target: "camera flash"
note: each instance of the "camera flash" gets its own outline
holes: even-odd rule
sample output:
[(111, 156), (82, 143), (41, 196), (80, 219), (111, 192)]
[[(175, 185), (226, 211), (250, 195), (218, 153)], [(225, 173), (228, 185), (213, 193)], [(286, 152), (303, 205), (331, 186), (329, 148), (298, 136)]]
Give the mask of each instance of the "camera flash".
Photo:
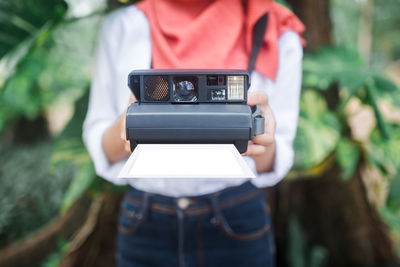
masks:
[(244, 76), (227, 76), (227, 99), (230, 100), (243, 100), (244, 98)]

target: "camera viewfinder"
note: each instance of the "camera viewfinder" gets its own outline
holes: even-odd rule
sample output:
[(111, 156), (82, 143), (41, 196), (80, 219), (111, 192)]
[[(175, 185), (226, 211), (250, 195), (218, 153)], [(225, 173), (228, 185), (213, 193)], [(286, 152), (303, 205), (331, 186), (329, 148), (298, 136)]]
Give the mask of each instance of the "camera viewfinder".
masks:
[(208, 75), (207, 78), (207, 86), (214, 86), (218, 85), (218, 76), (216, 75)]
[(223, 75), (208, 75), (207, 78), (207, 86), (210, 86), (225, 85), (225, 76)]

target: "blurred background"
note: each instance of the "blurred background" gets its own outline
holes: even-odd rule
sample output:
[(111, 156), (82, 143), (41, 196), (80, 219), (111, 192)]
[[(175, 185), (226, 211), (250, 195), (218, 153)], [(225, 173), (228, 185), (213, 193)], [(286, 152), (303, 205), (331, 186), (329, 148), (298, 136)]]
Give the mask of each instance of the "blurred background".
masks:
[[(307, 26), (305, 37), (308, 43), (303, 62), (303, 85), (299, 124), (295, 145), (295, 165), (282, 183), (267, 190), (275, 225), (278, 261), (278, 266), (300, 267), (341, 266), (392, 266), (400, 260), (400, 13), (400, 0), (281, 0), (280, 2), (295, 12)], [(96, 176), (90, 159), (81, 141), (81, 127), (86, 111), (97, 32), (102, 17), (120, 6), (132, 4), (132, 1), (102, 0), (0, 0), (0, 266), (114, 266), (115, 250), (116, 220), (123, 187), (115, 187)]]

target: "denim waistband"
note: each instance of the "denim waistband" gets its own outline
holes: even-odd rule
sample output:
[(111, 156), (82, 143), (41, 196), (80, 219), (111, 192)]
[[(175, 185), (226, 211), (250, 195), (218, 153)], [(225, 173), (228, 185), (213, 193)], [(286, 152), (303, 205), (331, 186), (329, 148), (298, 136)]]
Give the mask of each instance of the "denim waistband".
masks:
[[(140, 191), (130, 186), (125, 196), (125, 200), (135, 203), (141, 206), (141, 212), (135, 217), (141, 221), (145, 221), (149, 212), (158, 212), (176, 216), (178, 235), (178, 258), (179, 266), (185, 266), (184, 249), (184, 218), (190, 216), (200, 216), (204, 214), (210, 214), (211, 217), (210, 222), (215, 225), (220, 225), (225, 232), (231, 236), (235, 234), (223, 216), (221, 211), (225, 208), (231, 207), (235, 205), (260, 196), (264, 194), (264, 191), (256, 187), (250, 182), (246, 182), (241, 185), (227, 188), (223, 190), (214, 193), (191, 197), (171, 197)], [(263, 229), (252, 235), (257, 236), (267, 232), (269, 228), (267, 224)]]
[(256, 187), (249, 181), (247, 181), (241, 185), (227, 188), (217, 192), (208, 194), (191, 197), (172, 197), (146, 192), (130, 187), (126, 193), (125, 198), (129, 201), (139, 204), (146, 210), (150, 209), (156, 211), (169, 214), (177, 214), (177, 209), (182, 210), (184, 215), (189, 216), (195, 216), (211, 212), (215, 212), (214, 204), (218, 204), (218, 209), (222, 210), (223, 209), (245, 201), (264, 193), (264, 191)]

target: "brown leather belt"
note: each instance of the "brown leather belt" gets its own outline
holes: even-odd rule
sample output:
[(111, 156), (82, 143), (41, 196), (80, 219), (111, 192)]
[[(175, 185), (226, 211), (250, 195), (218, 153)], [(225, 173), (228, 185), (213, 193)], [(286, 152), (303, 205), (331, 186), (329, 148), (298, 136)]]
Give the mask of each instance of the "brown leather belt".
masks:
[[(251, 199), (256, 196), (263, 192), (259, 189), (255, 189), (241, 194), (237, 196), (225, 199), (220, 201), (219, 206), (221, 210), (232, 206), (246, 201)], [(199, 198), (206, 198), (203, 196), (199, 197), (186, 197), (190, 201), (188, 207), (182, 210), (184, 215), (191, 216), (196, 216), (209, 213), (212, 211), (211, 203), (198, 207), (190, 207), (190, 205), (195, 204)], [(173, 206), (158, 203), (150, 202), (150, 208), (155, 211), (170, 214), (176, 214), (176, 207), (171, 207)], [(127, 194), (125, 197), (127, 200), (137, 205), (142, 205), (142, 200)], [(218, 197), (212, 194), (211, 193), (207, 198), (214, 197)]]

